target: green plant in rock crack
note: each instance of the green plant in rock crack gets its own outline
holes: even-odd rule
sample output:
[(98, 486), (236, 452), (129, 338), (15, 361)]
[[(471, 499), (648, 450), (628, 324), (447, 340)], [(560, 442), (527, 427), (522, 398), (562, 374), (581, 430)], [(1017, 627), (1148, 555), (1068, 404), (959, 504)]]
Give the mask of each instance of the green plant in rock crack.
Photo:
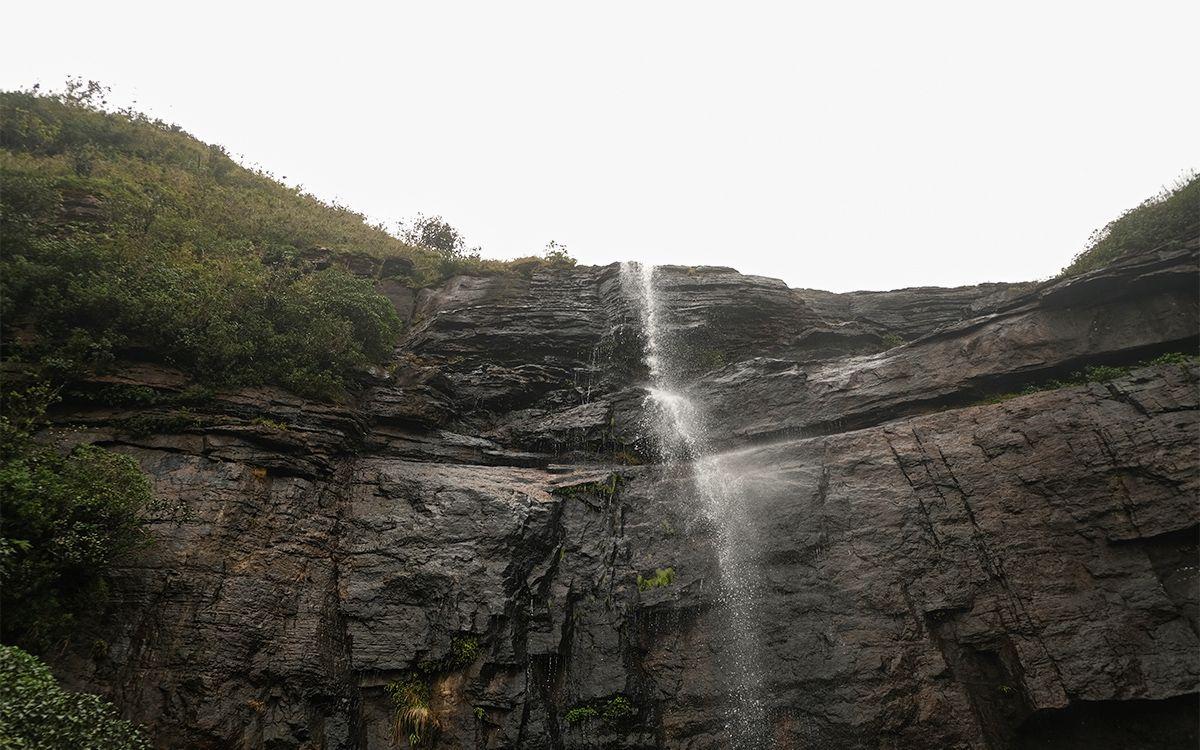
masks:
[(450, 669), (463, 669), (473, 664), (482, 652), (477, 638), (473, 636), (458, 636), (453, 639), (450, 652), (445, 661), (446, 667)]
[(430, 703), (431, 691), (426, 679), (419, 675), (410, 674), (405, 677), (388, 683), (385, 689), (394, 710), (393, 725), (394, 739), (406, 738), (412, 748), (430, 747), (443, 726), (432, 710)]
[(263, 417), (252, 420), (251, 424), (278, 432), (285, 432), (289, 430), (290, 426), (287, 422)]
[(576, 724), (581, 722), (593, 720), (599, 716), (599, 711), (595, 708), (591, 706), (578, 706), (568, 710), (565, 715), (565, 720), (570, 724)]
[(612, 472), (604, 480), (560, 486), (553, 489), (552, 493), (561, 497), (573, 497), (583, 495), (598, 495), (607, 499), (611, 499), (616, 496), (624, 481), (620, 474)]
[(623, 720), (635, 714), (636, 710), (630, 700), (622, 695), (617, 695), (610, 699), (605, 705), (602, 711), (602, 718), (605, 723), (612, 724)]
[(891, 349), (907, 343), (905, 339), (894, 333), (889, 333), (881, 336), (881, 341), (885, 348), (886, 349)]
[(1029, 384), (1018, 392), (1007, 392), (990, 395), (976, 402), (982, 404), (997, 404), (1021, 396), (1091, 383), (1105, 383), (1130, 375), (1134, 369), (1150, 366), (1179, 365), (1185, 366), (1200, 361), (1200, 357), (1182, 352), (1170, 352), (1126, 366), (1096, 365), (1088, 366), (1065, 377)]
[(638, 575), (637, 580), (637, 584), (639, 591), (647, 591), (652, 589), (669, 585), (674, 582), (676, 575), (673, 567), (657, 569), (652, 576), (646, 577)]
[(564, 718), (567, 723), (573, 725), (598, 719), (607, 725), (617, 724), (635, 715), (637, 710), (631, 700), (624, 695), (618, 694), (605, 701), (599, 701), (595, 700), (577, 704), (565, 713)]

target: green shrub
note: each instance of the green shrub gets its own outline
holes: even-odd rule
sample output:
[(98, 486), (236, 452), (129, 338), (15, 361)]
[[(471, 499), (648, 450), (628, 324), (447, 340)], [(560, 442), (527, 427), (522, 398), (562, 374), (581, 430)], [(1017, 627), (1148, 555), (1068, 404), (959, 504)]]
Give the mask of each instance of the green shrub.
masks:
[(550, 268), (561, 269), (570, 268), (576, 266), (576, 261), (569, 253), (567, 247), (554, 241), (549, 241), (543, 251), (542, 259), (546, 266)]
[(567, 711), (565, 715), (565, 720), (570, 724), (574, 724), (595, 719), (599, 717), (599, 712), (596, 708), (589, 706), (578, 706)]
[(193, 413), (186, 408), (165, 413), (144, 412), (120, 421), (119, 425), (122, 430), (131, 436), (140, 437), (156, 434), (166, 434), (182, 432), (209, 426), (212, 422), (212, 418)]
[(568, 724), (573, 724), (600, 719), (606, 724), (616, 724), (636, 714), (636, 709), (630, 700), (624, 696), (619, 694), (604, 702), (594, 701), (590, 703), (580, 703), (566, 712), (564, 718)]
[(261, 417), (252, 420), (252, 424), (277, 432), (286, 432), (290, 430), (290, 426), (288, 422)]
[(35, 657), (13, 646), (0, 646), (0, 748), (19, 750), (146, 750), (151, 746), (136, 726), (120, 718), (114, 707), (96, 695), (67, 692), (59, 686), (48, 668)]
[(616, 723), (629, 717), (635, 714), (636, 710), (633, 705), (625, 696), (617, 695), (608, 701), (603, 708), (602, 717), (606, 723)]
[(1086, 248), (1061, 272), (1060, 276), (1072, 276), (1106, 266), (1125, 254), (1177, 248), (1200, 236), (1200, 177), (1190, 174), (1138, 206), (1127, 211), (1115, 220), (1093, 233)]
[(888, 333), (881, 337), (881, 341), (887, 350), (888, 349), (894, 348), (902, 345), (906, 343), (905, 339), (894, 333)]
[(669, 567), (664, 569), (657, 569), (654, 575), (645, 578), (640, 575), (637, 578), (637, 584), (639, 591), (647, 591), (659, 587), (670, 585), (675, 579), (676, 575), (673, 567)]
[(1131, 367), (1122, 367), (1104, 366), (1089, 366), (1081, 373), (1075, 373), (1074, 377), (1078, 379), (1080, 378), (1085, 382), (1107, 382), (1126, 375), (1130, 372)]
[(437, 259), (437, 274), (444, 278), (481, 269), (483, 264), (479, 247), (467, 249), (464, 236), (440, 216), (427, 217), (419, 213), (413, 220), (399, 222), (400, 238), (412, 246), (425, 249), (433, 253)]
[(149, 481), (132, 458), (91, 445), (80, 445), (68, 452), (34, 441), (31, 433), (47, 400), (44, 389), (26, 394), (6, 394), (4, 416), (0, 417), (0, 494), (4, 503), (0, 526), (0, 605), (4, 611), (0, 629), (4, 642), (20, 644), (35, 651), (44, 651), (69, 633), (78, 614), (96, 605), (104, 593), (104, 578), (115, 562), (148, 539), (139, 512), (152, 500)]
[(47, 233), (7, 232), (0, 292), (7, 315), (4, 338), (11, 342), (14, 326), (25, 325), (38, 335), (22, 356), (41, 365), (46, 375), (68, 380), (83, 372), (103, 369), (120, 356), (146, 356), (191, 373), (209, 382), (228, 385), (279, 384), (305, 396), (334, 397), (343, 391), (356, 370), (388, 361), (402, 325), (390, 301), (375, 292), (370, 282), (336, 267), (309, 273), (293, 267), (269, 266), (260, 257), (230, 247), (201, 252), (88, 233), (60, 233), (54, 228)]
[(445, 661), (445, 666), (450, 669), (463, 669), (475, 662), (481, 652), (478, 639), (472, 636), (461, 636), (453, 639), (450, 652)]
[(727, 355), (719, 349), (708, 348), (697, 351), (694, 360), (696, 366), (708, 370), (720, 369), (728, 363)]

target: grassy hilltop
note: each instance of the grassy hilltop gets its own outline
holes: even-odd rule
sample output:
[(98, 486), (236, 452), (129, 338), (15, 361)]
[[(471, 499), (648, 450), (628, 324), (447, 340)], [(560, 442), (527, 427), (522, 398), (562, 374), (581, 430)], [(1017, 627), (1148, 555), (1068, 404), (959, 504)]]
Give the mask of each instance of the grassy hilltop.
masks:
[(219, 146), (202, 143), (179, 128), (132, 111), (106, 111), (100, 86), (75, 83), (64, 94), (43, 95), (33, 91), (0, 92), (0, 168), (3, 252), (0, 318), (6, 361), (17, 359), (41, 376), (60, 382), (126, 357), (164, 362), (218, 385), (276, 383), (303, 395), (328, 398), (344, 392), (356, 369), (386, 361), (401, 330), (396, 313), (365, 276), (391, 276), (418, 288), (457, 274), (527, 273), (542, 264), (569, 265), (565, 252), (508, 262), (485, 260), (463, 248), (457, 233), (446, 239), (428, 231), (405, 243), (346, 207), (327, 203), (236, 162)]

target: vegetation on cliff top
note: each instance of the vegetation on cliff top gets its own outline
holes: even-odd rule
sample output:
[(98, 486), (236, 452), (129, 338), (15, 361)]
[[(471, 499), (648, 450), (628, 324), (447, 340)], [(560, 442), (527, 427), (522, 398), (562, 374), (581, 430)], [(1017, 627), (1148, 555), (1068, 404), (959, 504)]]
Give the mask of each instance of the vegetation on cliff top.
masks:
[(1072, 276), (1108, 265), (1123, 255), (1178, 248), (1189, 242), (1200, 240), (1200, 177), (1192, 174), (1178, 180), (1175, 184), (1124, 213), (1120, 217), (1093, 233), (1085, 250), (1076, 256), (1062, 272), (1061, 276)]
[(372, 277), (391, 276), (413, 286), (429, 285), (456, 273), (527, 273), (537, 267), (571, 265), (569, 256), (554, 247), (543, 257), (505, 263), (480, 259), (440, 217), (420, 218), (408, 243), (343, 206), (327, 204), (264, 173), (240, 167), (220, 146), (204, 144), (177, 127), (130, 110), (106, 111), (102, 86), (72, 82), (62, 94), (14, 91), (0, 93), (0, 230), (4, 238), (0, 285), (0, 321), (6, 359), (60, 381), (102, 368), (119, 358), (148, 359), (175, 366), (208, 382), (225, 385), (277, 384), (308, 396), (333, 398), (344, 392), (357, 370), (387, 361), (402, 327), (394, 307), (374, 289)]

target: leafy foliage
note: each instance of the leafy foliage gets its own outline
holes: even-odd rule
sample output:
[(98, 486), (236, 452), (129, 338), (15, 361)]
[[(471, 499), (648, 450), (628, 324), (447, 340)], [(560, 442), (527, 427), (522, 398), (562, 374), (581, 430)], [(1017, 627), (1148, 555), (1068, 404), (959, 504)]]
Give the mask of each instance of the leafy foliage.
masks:
[[(387, 299), (375, 292), (371, 283), (335, 266), (316, 271), (300, 261), (300, 251), (329, 244), (378, 252), (413, 251), (343, 208), (331, 206), (237, 165), (221, 149), (205, 146), (178, 129), (133, 113), (106, 113), (71, 95), (44, 97), (25, 92), (0, 93), (4, 116), (0, 130), (4, 251), (0, 309), (10, 356), (19, 356), (48, 376), (68, 380), (83, 372), (102, 368), (121, 355), (151, 357), (220, 384), (275, 383), (307, 396), (333, 397), (342, 392), (355, 369), (386, 361), (400, 332), (400, 319)], [(80, 168), (79, 154), (86, 152), (87, 168)]]
[(607, 723), (616, 723), (625, 719), (635, 714), (636, 710), (628, 698), (622, 695), (617, 695), (609, 700), (605, 705), (602, 712), (602, 718)]
[(673, 567), (669, 567), (664, 569), (657, 569), (654, 575), (647, 577), (637, 576), (637, 584), (639, 591), (647, 591), (655, 588), (669, 585), (674, 582), (676, 575)]
[(437, 268), (439, 275), (446, 277), (461, 273), (480, 269), (483, 264), (479, 247), (467, 249), (464, 236), (440, 216), (427, 217), (419, 213), (414, 219), (399, 224), (401, 239), (413, 246), (426, 249), (434, 253), (438, 259)]
[(479, 657), (481, 650), (478, 639), (472, 636), (461, 636), (453, 639), (450, 652), (444, 661), (447, 669), (462, 669), (471, 665)]
[(1177, 364), (1188, 364), (1197, 360), (1197, 356), (1176, 352), (1172, 352), (1128, 366), (1111, 366), (1105, 365), (1089, 366), (1063, 379), (1054, 379), (1041, 384), (1028, 386), (1024, 392), (1029, 393), (1091, 383), (1104, 383), (1127, 375), (1136, 368), (1147, 366)]
[(905, 339), (894, 333), (887, 333), (881, 337), (881, 342), (885, 349), (891, 349), (901, 346), (906, 343)]
[(32, 434), (52, 393), (42, 387), (22, 393), (5, 393), (4, 414), (0, 419), (0, 494), (5, 502), (0, 523), (0, 599), (4, 614), (0, 627), (4, 642), (21, 644), (35, 651), (46, 650), (69, 632), (77, 615), (95, 604), (104, 592), (104, 577), (115, 561), (147, 540), (139, 511), (152, 500), (149, 482), (133, 459), (95, 446), (81, 444), (68, 452), (34, 441)]
[(0, 645), (0, 748), (18, 750), (148, 750), (149, 744), (136, 726), (122, 719), (111, 705), (96, 695), (67, 692), (60, 687), (49, 670), (40, 660), (16, 647)]
[(393, 730), (396, 738), (406, 737), (410, 746), (414, 748), (431, 746), (441, 728), (441, 723), (430, 707), (430, 687), (423, 678), (415, 674), (411, 674), (402, 679), (392, 681), (385, 688), (395, 710)]
[(569, 253), (567, 247), (552, 240), (548, 242), (543, 251), (542, 258), (547, 265), (552, 268), (568, 268), (576, 265), (576, 261)]
[(599, 716), (599, 712), (595, 707), (589, 706), (580, 706), (569, 709), (565, 714), (565, 719), (569, 724), (574, 724), (595, 719)]
[(600, 719), (606, 724), (617, 724), (636, 714), (636, 708), (626, 696), (618, 694), (603, 702), (595, 701), (577, 705), (566, 711), (564, 718), (568, 724), (575, 724)]
[(1200, 358), (1195, 353), (1191, 354), (1180, 352), (1169, 352), (1149, 360), (1146, 364), (1153, 365), (1187, 365), (1196, 363)]
[[(462, 670), (474, 663), (481, 653), (481, 647), (477, 637), (468, 635), (453, 637), (449, 652), (441, 658), (428, 660), (420, 663), (418, 668), (387, 684), (384, 688), (394, 708), (393, 732), (397, 741), (405, 737), (412, 748), (431, 746), (442, 728), (441, 720), (437, 717), (430, 705), (431, 692), (430, 681), (436, 679), (439, 672)], [(476, 717), (482, 720), (484, 715), (482, 708), (475, 707)]]
[(1086, 249), (1074, 258), (1071, 264), (1062, 271), (1061, 276), (1072, 276), (1108, 265), (1122, 255), (1181, 247), (1187, 242), (1200, 239), (1200, 177), (1192, 174), (1179, 180), (1171, 187), (1148, 199), (1092, 234)]

